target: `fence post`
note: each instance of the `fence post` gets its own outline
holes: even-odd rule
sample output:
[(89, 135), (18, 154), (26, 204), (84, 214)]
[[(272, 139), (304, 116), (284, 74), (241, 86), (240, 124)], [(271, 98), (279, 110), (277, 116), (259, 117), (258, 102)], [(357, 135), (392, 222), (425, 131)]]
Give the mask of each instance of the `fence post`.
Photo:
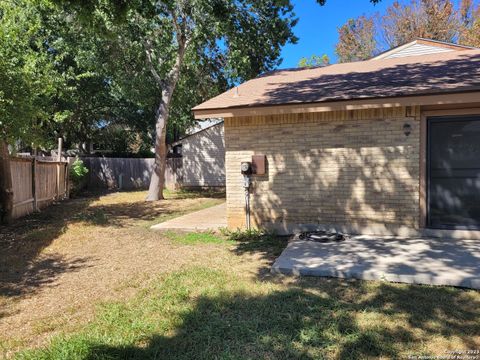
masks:
[(64, 163), (64, 199), (67, 199), (68, 197), (68, 162)]
[(69, 178), (70, 167), (72, 162), (72, 158), (68, 156), (66, 158), (66, 176), (65, 174), (66, 180), (66, 198), (68, 199), (70, 196), (70, 176)]
[(0, 137), (0, 222), (10, 223), (12, 221), (13, 213), (13, 197), (14, 197), (12, 180), (10, 162), (10, 157), (7, 143)]
[(38, 211), (37, 199), (36, 188), (36, 162), (37, 164), (36, 155), (32, 160), (32, 185), (33, 205), (33, 211), (36, 212)]
[(60, 200), (60, 169), (61, 155), (63, 142), (63, 138), (59, 137), (58, 140), (57, 159), (56, 169), (57, 174), (56, 185), (56, 199), (59, 200)]
[(56, 193), (55, 200), (59, 200), (59, 193), (60, 189), (59, 182), (60, 175), (59, 164), (57, 163), (55, 163), (56, 171)]

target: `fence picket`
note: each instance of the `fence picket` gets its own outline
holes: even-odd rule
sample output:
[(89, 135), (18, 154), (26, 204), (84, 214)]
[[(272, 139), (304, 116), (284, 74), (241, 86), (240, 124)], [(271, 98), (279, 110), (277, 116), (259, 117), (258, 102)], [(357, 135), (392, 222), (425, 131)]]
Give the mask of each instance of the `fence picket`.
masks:
[(49, 205), (55, 200), (59, 200), (67, 196), (67, 181), (68, 174), (66, 162), (53, 162), (36, 160), (35, 158), (24, 158), (12, 157), (10, 160), (14, 196), (13, 201), (13, 212), (12, 216), (14, 219), (37, 211)]
[[(154, 163), (154, 158), (111, 158), (89, 157), (82, 158), (82, 160), (90, 171), (87, 175), (87, 187), (90, 189), (130, 190), (139, 189), (148, 189), (150, 178)], [(173, 189), (179, 186), (176, 175), (176, 169), (181, 167), (182, 158), (168, 158), (165, 174), (165, 184), (166, 188)]]

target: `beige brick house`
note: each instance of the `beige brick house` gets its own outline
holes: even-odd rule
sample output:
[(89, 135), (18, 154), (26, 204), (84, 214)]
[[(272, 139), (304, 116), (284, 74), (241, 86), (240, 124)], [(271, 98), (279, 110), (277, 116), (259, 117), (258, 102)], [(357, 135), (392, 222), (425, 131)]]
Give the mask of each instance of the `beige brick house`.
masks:
[(251, 220), (255, 226), (271, 228), (288, 234), (297, 229), (333, 227), (353, 232), (375, 234), (413, 234), (425, 229), (471, 230), (480, 227), (480, 50), (419, 39), (415, 44), (404, 46), (368, 61), (333, 65), (319, 68), (278, 70), (262, 75), (193, 108), (196, 118), (224, 117), (226, 160), (227, 215), (229, 228), (245, 227), (245, 200), (240, 162), (252, 160), (252, 155), (266, 155), (266, 175), (253, 175), (250, 193)]

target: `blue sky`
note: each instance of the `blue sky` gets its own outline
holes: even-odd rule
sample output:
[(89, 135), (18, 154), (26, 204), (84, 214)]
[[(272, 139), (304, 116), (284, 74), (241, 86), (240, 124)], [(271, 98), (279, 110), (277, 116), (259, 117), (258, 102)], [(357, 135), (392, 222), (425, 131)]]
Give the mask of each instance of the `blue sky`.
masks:
[[(285, 46), (282, 52), (283, 63), (279, 67), (284, 68), (296, 67), (299, 59), (304, 56), (328, 54), (332, 62), (336, 62), (336, 57), (334, 53), (334, 49), (338, 39), (337, 28), (344, 24), (350, 18), (354, 18), (364, 14), (370, 15), (376, 12), (383, 13), (386, 7), (390, 6), (395, 0), (384, 0), (375, 5), (368, 0), (327, 0), (327, 4), (323, 7), (318, 5), (315, 0), (293, 0), (295, 7), (295, 12), (300, 21), (294, 29), (294, 31), (299, 40), (295, 45), (289, 44)], [(458, 0), (453, 2), (458, 4)]]

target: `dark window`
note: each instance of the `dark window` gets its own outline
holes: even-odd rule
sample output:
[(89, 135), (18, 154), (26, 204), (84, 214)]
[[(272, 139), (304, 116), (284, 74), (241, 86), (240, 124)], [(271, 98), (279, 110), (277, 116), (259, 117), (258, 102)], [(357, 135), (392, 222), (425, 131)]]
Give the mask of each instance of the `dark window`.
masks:
[(480, 228), (480, 116), (468, 116), (464, 117), (450, 117), (428, 118), (428, 223), (430, 227), (439, 228)]

